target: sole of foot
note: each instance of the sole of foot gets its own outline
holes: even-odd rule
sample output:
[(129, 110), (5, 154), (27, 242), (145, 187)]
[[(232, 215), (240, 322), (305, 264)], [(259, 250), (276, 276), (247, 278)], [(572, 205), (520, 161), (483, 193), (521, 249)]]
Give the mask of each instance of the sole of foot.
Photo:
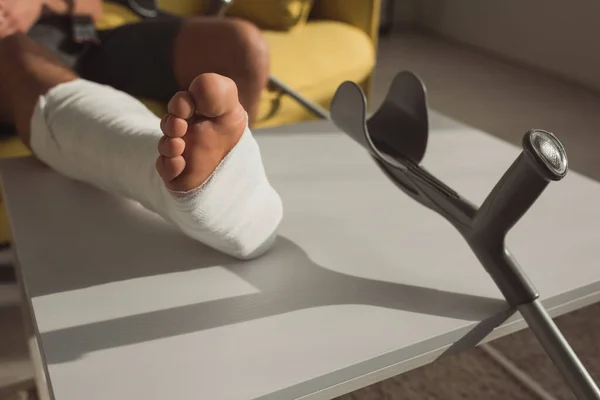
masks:
[(159, 157), (156, 161), (156, 169), (168, 188), (173, 191), (184, 192), (200, 187), (212, 174), (225, 157), (235, 146), (241, 137), (247, 125), (247, 114), (238, 99), (237, 87), (231, 79), (217, 74), (208, 73), (200, 75), (194, 79), (187, 90), (176, 93), (168, 103), (168, 113), (161, 121), (161, 129), (164, 135), (159, 141), (158, 146)]

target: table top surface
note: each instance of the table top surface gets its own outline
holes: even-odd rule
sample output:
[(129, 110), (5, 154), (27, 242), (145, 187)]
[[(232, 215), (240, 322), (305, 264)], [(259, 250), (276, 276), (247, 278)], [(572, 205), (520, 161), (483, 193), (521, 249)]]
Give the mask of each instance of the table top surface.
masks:
[[(2, 184), (13, 231), (16, 252), (31, 305), (56, 400), (103, 399), (259, 399), (330, 398), (434, 360), (438, 356), (470, 347), (520, 321), (517, 315), (506, 321), (507, 307), (496, 287), (458, 234), (445, 220), (405, 196), (382, 174), (363, 149), (326, 122), (315, 122), (257, 132), (269, 178), (284, 199), (285, 215), (275, 247), (265, 257), (247, 262), (237, 261), (198, 244), (138, 205), (62, 177), (30, 158), (6, 160), (1, 163)], [(600, 269), (597, 264), (600, 184), (573, 172), (561, 182), (552, 184), (508, 236), (508, 245), (537, 287), (546, 306), (554, 308), (571, 304), (571, 310), (600, 298)], [(521, 150), (481, 132), (433, 113), (430, 142), (423, 166), (476, 204), (480, 203)]]

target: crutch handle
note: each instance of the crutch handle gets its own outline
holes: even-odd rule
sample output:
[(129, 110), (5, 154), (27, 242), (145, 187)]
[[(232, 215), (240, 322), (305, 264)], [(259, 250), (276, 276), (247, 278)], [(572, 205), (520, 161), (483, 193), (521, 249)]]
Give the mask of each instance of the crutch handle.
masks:
[(531, 130), (524, 135), (522, 143), (523, 151), (492, 190), (477, 212), (473, 225), (474, 232), (492, 240), (503, 239), (506, 234), (534, 203), (546, 187), (550, 181), (557, 181), (565, 177), (568, 170), (568, 163), (566, 153), (561, 143), (552, 133), (542, 130)]
[(556, 181), (563, 179), (566, 175), (568, 170), (568, 162), (566, 152), (560, 141), (550, 132), (543, 130), (531, 130), (525, 134), (522, 143), (524, 151), (532, 162), (539, 174), (549, 180)]

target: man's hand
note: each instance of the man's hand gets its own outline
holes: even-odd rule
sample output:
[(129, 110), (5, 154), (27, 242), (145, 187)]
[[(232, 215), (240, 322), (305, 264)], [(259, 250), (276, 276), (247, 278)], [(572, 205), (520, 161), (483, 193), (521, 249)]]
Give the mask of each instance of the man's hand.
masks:
[(0, 0), (0, 37), (8, 35), (17, 32), (21, 32), (26, 33), (35, 23), (41, 15), (42, 9), (44, 4), (44, 0)]
[(73, 4), (72, 10), (69, 4), (72, 1), (63, 0), (0, 0), (0, 39), (17, 32), (27, 33), (42, 15), (43, 11), (52, 14), (58, 14), (63, 15), (71, 13), (85, 15), (89, 15), (96, 21), (102, 17), (102, 0), (72, 0)]

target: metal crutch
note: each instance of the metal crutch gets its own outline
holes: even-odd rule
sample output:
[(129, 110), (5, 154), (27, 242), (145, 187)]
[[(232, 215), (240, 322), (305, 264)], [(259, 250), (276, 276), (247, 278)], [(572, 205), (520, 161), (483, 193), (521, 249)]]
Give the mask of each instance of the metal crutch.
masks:
[(398, 187), (415, 200), (444, 217), (458, 230), (501, 291), (509, 305), (519, 311), (578, 399), (583, 400), (600, 400), (600, 390), (540, 301), (538, 292), (505, 245), (506, 234), (533, 204), (549, 183), (564, 178), (568, 169), (567, 155), (562, 145), (552, 133), (542, 130), (532, 130), (526, 133), (522, 141), (523, 151), (502, 177), (479, 208), (462, 197), (419, 165), (425, 153), (428, 137), (428, 115), (425, 86), (415, 74), (406, 71), (398, 74), (393, 81), (383, 104), (368, 120), (366, 98), (359, 86), (351, 82), (345, 82), (338, 89), (332, 103), (331, 114), (333, 122), (343, 131), (367, 150), (379, 167)]

